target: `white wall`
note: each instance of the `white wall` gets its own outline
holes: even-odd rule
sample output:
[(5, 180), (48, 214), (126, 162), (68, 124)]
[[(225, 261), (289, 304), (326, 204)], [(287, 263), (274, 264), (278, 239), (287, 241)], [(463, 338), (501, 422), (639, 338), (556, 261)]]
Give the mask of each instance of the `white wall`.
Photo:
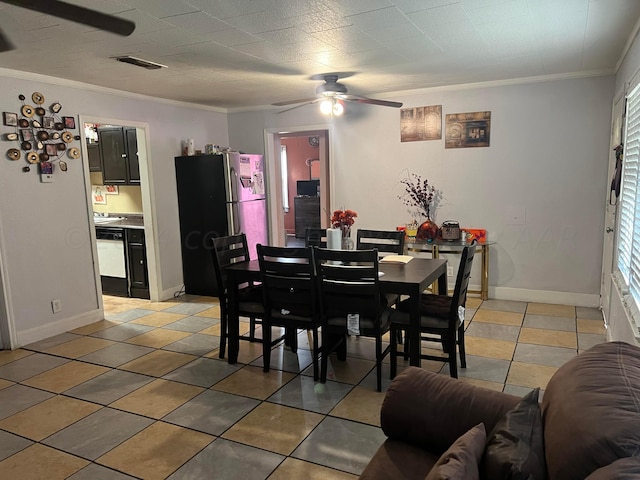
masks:
[[(492, 112), (491, 146), (487, 148), (444, 149), (444, 140), (400, 143), (399, 110), (375, 106), (347, 104), (347, 115), (331, 120), (321, 118), (313, 105), (282, 114), (266, 111), (231, 113), (228, 118), (231, 144), (242, 140), (246, 149), (263, 152), (263, 129), (333, 123), (331, 140), (335, 207), (344, 206), (358, 211), (357, 228), (393, 228), (411, 219), (406, 208), (396, 196), (403, 191), (398, 181), (407, 169), (426, 177), (444, 193), (444, 200), (436, 213), (436, 221), (459, 220), (462, 226), (488, 229), (490, 239), (498, 242), (490, 249), (490, 293), (492, 297), (597, 306), (600, 285), (603, 219), (611, 107), (614, 90), (614, 77), (598, 77), (479, 88), (425, 90), (417, 94), (393, 97), (408, 107), (442, 104), (443, 114), (488, 110)], [(525, 213), (525, 225), (510, 225), (509, 217), (514, 209)]]
[[(41, 184), (35, 167), (28, 174), (21, 171), (26, 162), (8, 160), (4, 154), (7, 149), (15, 146), (15, 142), (2, 141), (2, 159), (0, 163), (0, 241), (3, 248), (8, 302), (20, 344), (67, 330), (69, 325), (86, 323), (95, 314), (98, 307), (94, 277), (89, 218), (91, 207), (87, 202), (82, 161), (66, 159), (69, 167), (66, 173), (57, 170), (52, 184)], [(62, 82), (44, 77), (19, 78), (21, 73), (2, 70), (0, 74), (0, 103), (2, 111), (17, 112), (21, 105), (18, 95), (23, 93), (29, 100), (34, 91), (42, 92), (46, 99), (44, 107), (57, 100), (64, 106), (60, 115), (100, 117), (148, 123), (150, 140), (149, 154), (156, 194), (151, 200), (156, 204), (159, 257), (162, 282), (161, 291), (171, 291), (180, 287), (182, 278), (174, 157), (181, 153), (181, 140), (194, 137), (197, 148), (203, 148), (205, 143), (229, 145), (226, 115), (219, 112), (122, 95), (112, 91), (91, 89), (87, 86)], [(62, 299), (63, 312), (53, 315), (49, 301), (55, 298)], [(2, 134), (10, 130), (0, 126)]]

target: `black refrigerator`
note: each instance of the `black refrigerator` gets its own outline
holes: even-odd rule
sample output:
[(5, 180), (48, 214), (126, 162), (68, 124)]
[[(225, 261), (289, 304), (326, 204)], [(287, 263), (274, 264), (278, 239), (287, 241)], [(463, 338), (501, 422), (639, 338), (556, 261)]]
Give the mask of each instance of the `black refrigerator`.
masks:
[(256, 258), (256, 244), (268, 244), (268, 228), (263, 159), (261, 155), (231, 153), (176, 157), (175, 161), (184, 287), (187, 294), (217, 296), (218, 292), (214, 271), (212, 255), (213, 251), (212, 238), (241, 233), (246, 233), (251, 258)]

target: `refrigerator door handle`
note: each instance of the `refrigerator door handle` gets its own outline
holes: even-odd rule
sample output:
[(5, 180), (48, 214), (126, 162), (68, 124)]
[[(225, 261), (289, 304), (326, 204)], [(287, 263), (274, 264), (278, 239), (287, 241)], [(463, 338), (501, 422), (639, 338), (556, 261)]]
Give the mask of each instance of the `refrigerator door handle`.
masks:
[(229, 188), (230, 196), (229, 201), (234, 202), (238, 202), (238, 175), (235, 167), (231, 166), (229, 169)]
[(240, 222), (239, 206), (238, 202), (233, 202), (231, 203), (227, 203), (228, 216), (229, 230), (229, 235), (234, 235), (239, 234), (241, 229)]

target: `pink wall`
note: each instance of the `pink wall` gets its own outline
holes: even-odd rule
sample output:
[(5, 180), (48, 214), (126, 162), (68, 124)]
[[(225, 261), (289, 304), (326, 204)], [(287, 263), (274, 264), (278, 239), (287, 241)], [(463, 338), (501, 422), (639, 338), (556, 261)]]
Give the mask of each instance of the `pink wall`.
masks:
[[(287, 149), (288, 169), (289, 209), (288, 213), (284, 215), (284, 222), (286, 233), (295, 233), (295, 228), (294, 198), (296, 195), (296, 190), (297, 180), (310, 180), (309, 169), (305, 162), (308, 158), (318, 158), (319, 154), (319, 147), (313, 147), (309, 145), (308, 136), (302, 137), (293, 137), (281, 139), (281, 145), (285, 145)], [(319, 179), (319, 162), (314, 162), (314, 173)]]

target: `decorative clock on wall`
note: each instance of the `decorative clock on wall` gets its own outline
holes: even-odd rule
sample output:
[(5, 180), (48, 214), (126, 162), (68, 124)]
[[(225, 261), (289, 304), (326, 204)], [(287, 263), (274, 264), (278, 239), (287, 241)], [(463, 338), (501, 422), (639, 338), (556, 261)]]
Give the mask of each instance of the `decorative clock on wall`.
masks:
[(67, 163), (63, 158), (77, 159), (81, 157), (80, 149), (73, 145), (74, 141), (80, 140), (80, 136), (73, 132), (76, 128), (75, 116), (59, 116), (62, 109), (61, 103), (56, 101), (50, 104), (48, 110), (44, 107), (45, 97), (41, 92), (34, 92), (28, 104), (25, 95), (20, 94), (18, 98), (22, 103), (18, 113), (10, 112), (3, 112), (3, 125), (11, 130), (2, 134), (2, 140), (14, 143), (6, 151), (6, 157), (13, 162), (24, 159), (27, 165), (22, 168), (23, 172), (30, 172), (30, 165), (38, 165), (42, 181), (51, 181), (55, 164), (63, 172), (67, 172)]

